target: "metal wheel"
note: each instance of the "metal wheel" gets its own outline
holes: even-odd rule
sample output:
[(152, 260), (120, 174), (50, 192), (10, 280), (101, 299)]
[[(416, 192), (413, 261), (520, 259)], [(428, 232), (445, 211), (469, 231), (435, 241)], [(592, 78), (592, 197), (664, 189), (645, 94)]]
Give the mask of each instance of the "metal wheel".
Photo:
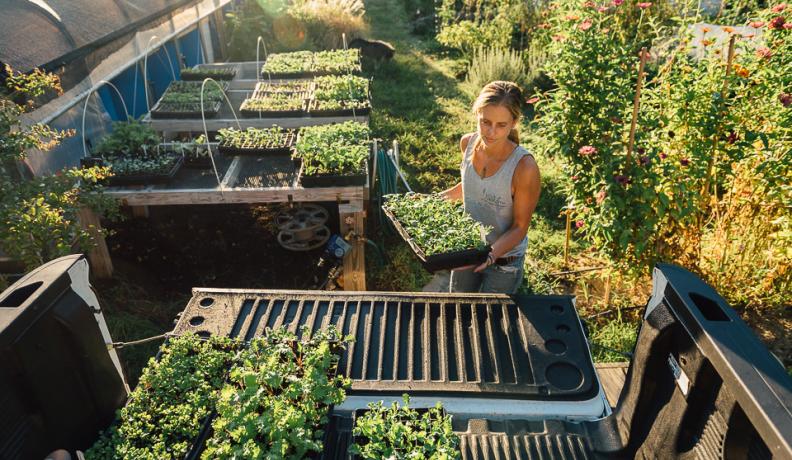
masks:
[(321, 247), (329, 240), (331, 233), (327, 226), (323, 225), (309, 228), (305, 228), (295, 231), (283, 230), (279, 232), (277, 239), (279, 244), (284, 248), (295, 251), (307, 251)]
[(308, 229), (318, 227), (326, 223), (329, 217), (328, 211), (320, 205), (308, 204), (280, 212), (276, 217), (276, 224), (279, 229), (294, 232), (300, 230)]

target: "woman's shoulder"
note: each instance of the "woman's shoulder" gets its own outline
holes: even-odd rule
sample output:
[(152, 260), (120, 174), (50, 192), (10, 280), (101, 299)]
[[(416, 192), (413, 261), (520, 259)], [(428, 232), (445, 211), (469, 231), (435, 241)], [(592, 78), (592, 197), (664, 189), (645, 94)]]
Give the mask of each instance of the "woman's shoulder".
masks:
[(524, 181), (529, 181), (538, 180), (540, 176), (539, 167), (533, 155), (526, 149), (522, 148), (523, 153), (515, 168), (513, 179), (516, 183), (521, 183)]
[(464, 152), (467, 148), (468, 145), (471, 140), (476, 134), (476, 132), (472, 132), (470, 133), (465, 134), (461, 137), (460, 144), (460, 150)]

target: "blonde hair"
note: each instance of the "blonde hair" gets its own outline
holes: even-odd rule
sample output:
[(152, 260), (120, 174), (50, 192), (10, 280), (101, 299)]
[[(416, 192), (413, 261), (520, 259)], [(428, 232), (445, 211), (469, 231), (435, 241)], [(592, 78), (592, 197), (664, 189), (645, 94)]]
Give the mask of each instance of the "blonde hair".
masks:
[[(508, 109), (515, 121), (519, 121), (522, 115), (522, 91), (518, 85), (509, 81), (494, 81), (485, 85), (474, 102), (472, 109), (474, 114), (478, 114), (483, 107), (491, 105), (499, 105)], [(519, 134), (516, 126), (509, 133), (508, 139), (519, 145)]]

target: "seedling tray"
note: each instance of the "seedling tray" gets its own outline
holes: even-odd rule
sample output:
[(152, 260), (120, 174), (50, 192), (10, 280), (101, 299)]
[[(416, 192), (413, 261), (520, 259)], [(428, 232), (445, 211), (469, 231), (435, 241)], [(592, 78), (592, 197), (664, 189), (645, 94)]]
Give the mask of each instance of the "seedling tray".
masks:
[(263, 70), (261, 72), (262, 78), (267, 79), (293, 79), (310, 78), (318, 75), (313, 71), (284, 72), (267, 72)]
[[(158, 102), (152, 109), (150, 114), (152, 119), (173, 119), (198, 118), (202, 118), (201, 103), (166, 103)], [(209, 103), (205, 102), (204, 107), (204, 117), (209, 118), (215, 117), (221, 108), (222, 101), (218, 101), (213, 103)]]
[(369, 114), (371, 110), (370, 102), (366, 101), (362, 106), (353, 108), (331, 109), (322, 109), (321, 106), (322, 101), (314, 99), (309, 103), (308, 114), (312, 117), (332, 117), (355, 116), (364, 116)]
[(367, 163), (364, 167), (364, 172), (356, 174), (347, 175), (327, 174), (310, 175), (310, 176), (304, 174), (304, 163), (301, 162), (299, 173), (299, 181), (302, 187), (307, 188), (329, 187), (352, 186), (361, 186), (366, 184), (366, 172), (368, 168)]
[[(182, 156), (184, 159), (182, 167), (194, 169), (208, 169), (212, 167), (212, 159), (208, 156), (198, 157), (198, 158), (191, 156), (178, 147), (179, 143), (174, 143), (162, 143), (159, 145), (160, 151), (171, 152), (174, 154)], [(209, 147), (210, 155), (215, 155), (212, 151), (213, 147)], [(195, 143), (184, 143), (188, 145), (195, 145)], [(206, 145), (204, 142), (200, 145)]]
[(473, 248), (457, 251), (435, 254), (427, 256), (424, 251), (420, 248), (406, 231), (392, 212), (387, 209), (383, 206), (381, 209), (388, 218), (396, 232), (406, 241), (425, 269), (431, 273), (441, 270), (447, 270), (470, 265), (479, 265), (486, 261), (487, 256), (491, 250), (490, 245), (483, 248)]
[[(276, 93), (264, 91), (256, 91), (248, 100), (265, 99), (274, 94), (278, 94), (282, 95), (287, 94), (292, 95), (294, 99), (300, 99), (300, 109), (286, 110), (258, 110), (244, 109), (240, 107), (240, 112), (243, 117), (248, 118), (289, 118), (306, 116), (307, 106), (306, 100), (308, 97), (308, 92), (278, 92)], [(244, 106), (244, 102), (241, 104)]]
[[(262, 81), (257, 83), (253, 92), (251, 98), (262, 98), (269, 94), (288, 93), (304, 93), (306, 98), (312, 94), (316, 86), (314, 82), (310, 80), (308, 80), (301, 82), (271, 83), (268, 81)], [(299, 84), (302, 88), (294, 88), (293, 84)]]
[[(352, 411), (352, 429), (353, 431), (358, 419), (362, 417), (367, 413), (371, 411), (370, 409), (357, 409)], [(357, 444), (361, 446), (368, 444), (369, 438), (361, 436), (355, 436), (354, 433), (351, 437), (351, 444)], [(430, 408), (410, 408), (422, 417), (424, 414), (429, 412)], [(349, 453), (351, 460), (357, 460), (363, 457)], [(447, 413), (444, 407), (441, 411), (441, 416), (445, 417)], [(401, 419), (403, 422), (404, 418)]]
[(293, 147), (296, 141), (296, 132), (293, 130), (285, 130), (282, 139), (282, 143), (275, 145), (271, 144), (265, 145), (257, 145), (250, 143), (244, 144), (240, 147), (233, 146), (223, 142), (218, 145), (218, 149), (221, 154), (232, 156), (241, 155), (253, 155), (282, 156), (291, 155)]
[[(193, 69), (190, 73), (185, 73), (183, 69), (181, 75), (181, 80), (186, 81), (203, 81), (206, 77), (216, 80), (226, 81), (231, 80), (236, 76), (237, 71), (237, 67), (227, 67), (219, 69)], [(218, 70), (222, 70), (222, 72), (216, 72)], [(210, 71), (214, 70), (215, 72)]]
[(106, 179), (106, 184), (110, 186), (139, 185), (144, 185), (169, 182), (176, 174), (182, 165), (184, 160), (183, 157), (174, 155), (177, 159), (176, 161), (169, 171), (165, 173), (155, 174), (141, 174), (119, 175), (115, 175)]

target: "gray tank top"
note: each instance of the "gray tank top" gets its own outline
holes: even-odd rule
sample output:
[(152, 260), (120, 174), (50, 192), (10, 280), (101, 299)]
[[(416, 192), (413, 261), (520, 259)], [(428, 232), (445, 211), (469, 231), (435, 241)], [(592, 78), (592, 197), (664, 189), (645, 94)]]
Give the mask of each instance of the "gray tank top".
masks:
[[(524, 147), (517, 145), (509, 156), (494, 175), (482, 179), (476, 171), (472, 164), (472, 156), (473, 148), (476, 143), (477, 134), (474, 134), (469, 141), (465, 151), (461, 167), (462, 178), (463, 199), (465, 210), (477, 221), (494, 229), (486, 236), (487, 244), (491, 245), (513, 225), (513, 215), (512, 178), (517, 165), (524, 155), (531, 155)], [(501, 257), (520, 256), (525, 252), (527, 245), (527, 235), (523, 240)]]

